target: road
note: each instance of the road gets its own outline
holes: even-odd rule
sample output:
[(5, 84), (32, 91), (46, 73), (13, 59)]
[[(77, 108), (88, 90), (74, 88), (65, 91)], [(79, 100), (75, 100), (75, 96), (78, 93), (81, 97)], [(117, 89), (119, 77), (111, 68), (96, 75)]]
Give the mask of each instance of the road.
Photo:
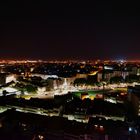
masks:
[(21, 107), (17, 106), (8, 105), (4, 106), (8, 108), (6, 109), (8, 109), (12, 108), (10, 109), (15, 108), (16, 110), (17, 111), (27, 113), (31, 113), (36, 114), (48, 116), (58, 116), (58, 110), (57, 109), (51, 110), (47, 110), (42, 108), (28, 107)]

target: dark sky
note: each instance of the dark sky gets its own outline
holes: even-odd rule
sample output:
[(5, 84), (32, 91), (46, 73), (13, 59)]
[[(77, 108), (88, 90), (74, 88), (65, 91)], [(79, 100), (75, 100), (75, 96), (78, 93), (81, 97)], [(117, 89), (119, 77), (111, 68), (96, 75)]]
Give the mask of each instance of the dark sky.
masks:
[(63, 3), (59, 1), (55, 1), (51, 0), (51, 2), (45, 3), (25, 3), (27, 2), (19, 3), (12, 3), (14, 2), (0, 4), (0, 59), (45, 59), (43, 60), (52, 59), (118, 59), (140, 59), (140, 11), (138, 3), (130, 2), (124, 3), (114, 0), (114, 2), (108, 1), (95, 0), (94, 3), (82, 2), (67, 3)]

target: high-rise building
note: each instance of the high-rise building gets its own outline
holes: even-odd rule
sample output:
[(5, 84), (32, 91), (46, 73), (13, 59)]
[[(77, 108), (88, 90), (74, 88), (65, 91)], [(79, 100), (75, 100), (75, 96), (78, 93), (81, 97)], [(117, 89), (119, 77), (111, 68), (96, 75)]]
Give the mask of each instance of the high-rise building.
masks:
[(140, 85), (136, 85), (135, 87), (130, 87), (132, 86), (128, 87), (128, 99), (132, 104), (134, 112), (136, 116), (140, 116)]

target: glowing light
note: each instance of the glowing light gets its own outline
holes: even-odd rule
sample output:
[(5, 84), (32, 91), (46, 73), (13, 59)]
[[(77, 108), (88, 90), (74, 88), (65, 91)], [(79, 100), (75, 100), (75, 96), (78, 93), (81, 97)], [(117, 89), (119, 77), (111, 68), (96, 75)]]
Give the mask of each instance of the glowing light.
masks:
[(132, 127), (129, 127), (129, 132), (133, 131), (132, 130)]
[(110, 99), (106, 99), (104, 100), (112, 103), (116, 103), (116, 100)]
[(98, 129), (98, 125), (94, 125), (94, 128), (97, 129)]
[(99, 126), (97, 125), (93, 125), (97, 128)]
[(44, 136), (40, 135), (38, 135), (38, 138), (41, 140), (45, 139), (44, 138)]
[(109, 70), (113, 70), (113, 68), (109, 66), (104, 66), (104, 69)]
[(104, 129), (104, 127), (102, 126), (100, 126), (100, 131), (103, 131)]
[(103, 98), (103, 95), (101, 94), (96, 94), (96, 98)]
[(121, 93), (122, 94), (119, 94), (123, 96), (127, 94), (125, 93)]
[(95, 71), (90, 74), (89, 75), (93, 76), (97, 74), (98, 72), (99, 71)]

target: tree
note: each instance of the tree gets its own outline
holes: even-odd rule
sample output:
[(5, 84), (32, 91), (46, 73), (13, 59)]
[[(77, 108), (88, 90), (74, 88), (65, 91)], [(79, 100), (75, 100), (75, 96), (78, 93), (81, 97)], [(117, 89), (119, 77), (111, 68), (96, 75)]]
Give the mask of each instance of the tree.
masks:
[(139, 76), (133, 74), (129, 74), (131, 75), (126, 76), (125, 81), (129, 83), (138, 82), (140, 81), (140, 80)]
[(75, 78), (74, 85), (78, 85), (77, 86), (86, 84), (86, 79), (84, 78), (77, 78), (76, 80)]
[(123, 77), (121, 76), (115, 76), (111, 78), (110, 79), (110, 83), (120, 83), (124, 81)]
[(5, 90), (4, 89), (2, 93), (4, 97), (5, 96), (7, 95), (5, 94), (9, 93)]
[(18, 76), (17, 79), (17, 81), (23, 81), (23, 76)]
[(97, 76), (95, 75), (93, 76), (88, 76), (87, 79), (86, 84), (89, 85), (95, 85), (97, 82)]
[(28, 92), (36, 92), (37, 91), (37, 87), (30, 84), (29, 84), (25, 86), (25, 90)]

